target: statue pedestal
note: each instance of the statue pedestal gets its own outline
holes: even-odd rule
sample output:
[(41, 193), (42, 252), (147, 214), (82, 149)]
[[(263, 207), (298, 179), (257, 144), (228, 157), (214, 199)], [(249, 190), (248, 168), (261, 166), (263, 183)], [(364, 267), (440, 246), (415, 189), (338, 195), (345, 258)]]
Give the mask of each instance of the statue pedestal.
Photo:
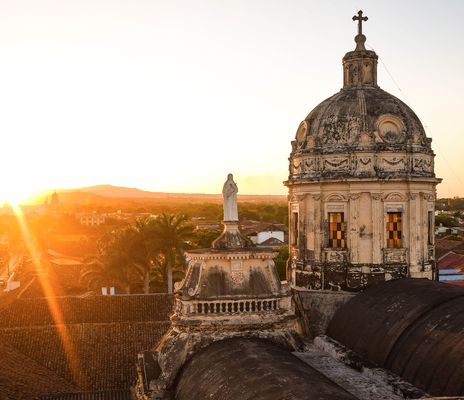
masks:
[(238, 249), (249, 248), (253, 247), (253, 243), (247, 238), (242, 235), (239, 230), (239, 221), (223, 221), (224, 229), (222, 233), (212, 244), (212, 248), (215, 249), (225, 250), (228, 249)]

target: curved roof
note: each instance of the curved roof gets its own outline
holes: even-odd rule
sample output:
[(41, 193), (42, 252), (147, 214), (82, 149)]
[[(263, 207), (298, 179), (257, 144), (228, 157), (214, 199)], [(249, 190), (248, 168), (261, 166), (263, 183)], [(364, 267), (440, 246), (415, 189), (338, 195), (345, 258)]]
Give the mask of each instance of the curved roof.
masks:
[(326, 399), (349, 400), (356, 399), (339, 386), (289, 352), (267, 341), (254, 339), (235, 338), (214, 343), (196, 355), (185, 365), (178, 378), (175, 393), (176, 400), (191, 400), (194, 392), (197, 399), (224, 400), (278, 400), (285, 399), (300, 400), (321, 400)]
[(329, 325), (327, 334), (354, 351), (371, 363), (390, 370), (416, 386), (433, 395), (440, 396), (451, 396), (464, 395), (464, 288), (444, 284), (423, 279), (403, 279), (378, 284), (357, 295), (338, 310)]
[[(302, 149), (320, 148), (327, 152), (331, 150), (341, 151), (343, 147), (356, 148), (360, 143), (360, 134), (366, 131), (373, 139), (371, 146), (382, 148), (396, 147), (400, 148), (407, 144), (414, 144), (425, 149), (429, 148), (424, 129), (417, 115), (404, 103), (399, 99), (378, 87), (366, 86), (359, 86), (352, 88), (345, 88), (322, 102), (311, 111), (300, 126), (296, 135), (297, 148)], [(383, 120), (391, 122), (383, 133), (381, 126)], [(390, 130), (396, 126), (396, 133)]]

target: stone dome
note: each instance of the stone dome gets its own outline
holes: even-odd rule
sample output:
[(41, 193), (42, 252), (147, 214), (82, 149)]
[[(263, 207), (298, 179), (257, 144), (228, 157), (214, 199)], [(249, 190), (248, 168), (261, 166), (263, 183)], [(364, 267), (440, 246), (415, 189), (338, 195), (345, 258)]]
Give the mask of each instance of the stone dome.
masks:
[(313, 109), (300, 125), (297, 131), (294, 152), (322, 152), (327, 153), (354, 150), (361, 147), (382, 150), (397, 150), (406, 148), (427, 153), (431, 152), (430, 142), (427, 138), (423, 127), (419, 119), (410, 107), (394, 96), (376, 86), (361, 85), (357, 87), (345, 87), (339, 92), (325, 100)]
[(313, 109), (298, 127), (290, 156), (288, 185), (299, 183), (319, 181), (331, 181), (343, 179), (391, 179), (434, 178), (434, 154), (431, 148), (431, 139), (427, 138), (423, 127), (418, 117), (405, 103), (377, 86), (377, 54), (363, 46), (366, 39), (359, 29), (359, 34), (355, 37), (356, 49), (345, 54), (343, 58), (343, 87), (339, 92), (325, 100)]

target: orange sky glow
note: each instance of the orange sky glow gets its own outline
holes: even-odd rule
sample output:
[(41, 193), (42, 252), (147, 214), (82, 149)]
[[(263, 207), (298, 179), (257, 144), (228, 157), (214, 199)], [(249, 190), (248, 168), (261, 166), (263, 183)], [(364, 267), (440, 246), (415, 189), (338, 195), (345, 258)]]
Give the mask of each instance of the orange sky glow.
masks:
[(301, 120), (319, 103), (339, 90), (342, 84), (341, 58), (353, 48), (357, 25), (350, 19), (360, 6), (369, 18), (365, 26), (368, 46), (379, 54), (379, 85), (411, 106), (425, 126), (436, 154), (436, 175), (445, 179), (438, 187), (438, 196), (464, 196), (464, 159), (461, 145), (464, 132), (461, 95), (464, 91), (463, 2), (450, 0), (438, 4), (432, 0), (398, 1), (291, 1), (143, 0), (40, 0), (0, 0), (0, 149), (0, 201), (17, 202), (41, 189), (69, 188), (99, 184), (112, 184), (162, 192), (218, 193), (228, 172), (233, 172), (241, 194), (287, 194), (282, 182), (287, 178), (290, 143)]

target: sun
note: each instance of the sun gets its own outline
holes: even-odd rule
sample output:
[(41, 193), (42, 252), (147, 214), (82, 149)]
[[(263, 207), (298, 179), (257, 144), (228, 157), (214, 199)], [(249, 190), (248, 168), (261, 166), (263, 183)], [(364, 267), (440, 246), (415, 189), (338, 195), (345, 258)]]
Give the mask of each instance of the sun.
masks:
[(15, 187), (10, 185), (5, 187), (0, 187), (0, 206), (6, 203), (12, 206), (16, 206), (27, 200), (31, 197), (33, 191), (20, 187)]

